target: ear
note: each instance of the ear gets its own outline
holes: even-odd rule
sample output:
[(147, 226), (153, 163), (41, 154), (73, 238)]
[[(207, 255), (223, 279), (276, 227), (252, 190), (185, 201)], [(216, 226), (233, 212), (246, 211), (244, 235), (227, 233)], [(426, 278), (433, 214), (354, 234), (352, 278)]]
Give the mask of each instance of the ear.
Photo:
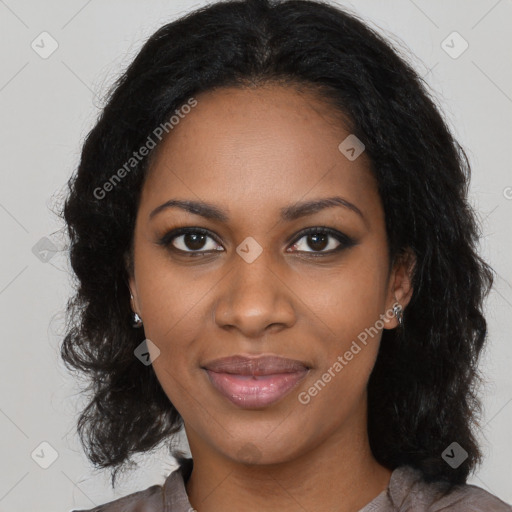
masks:
[(131, 306), (133, 311), (139, 313), (140, 309), (138, 299), (137, 290), (135, 282), (134, 270), (132, 256), (128, 252), (124, 254), (124, 259), (125, 267), (128, 278), (128, 286), (130, 293), (133, 298), (131, 298)]
[[(410, 301), (413, 293), (412, 281), (416, 265), (416, 256), (412, 249), (408, 248), (397, 257), (390, 275), (386, 304), (386, 312), (392, 310), (394, 304), (398, 302), (404, 311)], [(384, 328), (392, 329), (398, 326), (398, 320), (394, 315), (390, 318), (386, 315), (384, 320), (385, 324)]]

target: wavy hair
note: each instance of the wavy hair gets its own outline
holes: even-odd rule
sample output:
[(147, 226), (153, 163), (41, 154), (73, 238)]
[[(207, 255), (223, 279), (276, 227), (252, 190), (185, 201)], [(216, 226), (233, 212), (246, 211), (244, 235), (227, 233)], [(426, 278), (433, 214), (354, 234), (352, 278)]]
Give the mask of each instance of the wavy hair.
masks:
[[(412, 250), (417, 259), (413, 280), (414, 293), (404, 313), (403, 328), (383, 331), (380, 349), (368, 386), (368, 430), (371, 448), (376, 459), (390, 470), (405, 464), (421, 470), (425, 481), (440, 481), (450, 486), (463, 483), (481, 458), (475, 431), (481, 411), (476, 385), (479, 381), (477, 362), (488, 332), (482, 304), (493, 283), (493, 269), (477, 254), (479, 231), (475, 214), (467, 200), (471, 166), (463, 149), (453, 137), (424, 81), (390, 43), (355, 15), (319, 0), (223, 0), (196, 10), (158, 29), (110, 89), (98, 120), (84, 141), (78, 168), (67, 183), (68, 194), (60, 212), (68, 230), (70, 261), (78, 284), (66, 307), (66, 330), (60, 353), (67, 367), (87, 375), (89, 402), (78, 418), (77, 429), (88, 459), (98, 467), (111, 469), (114, 488), (116, 476), (135, 453), (147, 452), (166, 440), (173, 456), (184, 455), (173, 449), (173, 441), (183, 425), (182, 418), (162, 389), (151, 365), (145, 367), (134, 355), (134, 349), (145, 339), (143, 329), (132, 329), (128, 276), (133, 270), (133, 233), (140, 194), (155, 148), (104, 193), (97, 192), (147, 142), (149, 136), (194, 94), (227, 86), (250, 87), (272, 83), (306, 88), (317, 93), (348, 121), (351, 130), (365, 145), (383, 204), (391, 262)], [(455, 440), (468, 452), (468, 458), (457, 468), (450, 467), (440, 455)]]

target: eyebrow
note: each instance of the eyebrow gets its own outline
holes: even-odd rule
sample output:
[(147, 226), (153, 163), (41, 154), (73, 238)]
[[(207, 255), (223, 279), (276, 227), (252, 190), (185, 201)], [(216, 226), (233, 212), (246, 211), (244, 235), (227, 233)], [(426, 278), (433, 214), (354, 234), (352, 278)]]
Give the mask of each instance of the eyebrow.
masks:
[[(366, 222), (364, 215), (358, 207), (344, 198), (337, 196), (325, 198), (297, 203), (280, 209), (281, 220), (288, 222), (313, 214), (327, 208), (339, 206), (346, 208), (356, 213)], [(213, 204), (201, 201), (172, 199), (155, 208), (149, 215), (150, 220), (159, 213), (169, 208), (177, 207), (190, 213), (198, 215), (208, 219), (225, 223), (229, 222), (229, 217), (225, 211)]]

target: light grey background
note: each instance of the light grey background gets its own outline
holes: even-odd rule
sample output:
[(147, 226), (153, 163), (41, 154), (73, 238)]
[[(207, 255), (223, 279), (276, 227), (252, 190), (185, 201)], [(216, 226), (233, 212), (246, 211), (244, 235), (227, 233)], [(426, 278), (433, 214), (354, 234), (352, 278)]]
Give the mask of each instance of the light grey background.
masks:
[[(64, 242), (56, 231), (62, 228), (50, 211), (78, 162), (80, 147), (101, 108), (101, 97), (155, 29), (206, 2), (152, 0), (66, 1), (0, 0), (0, 131), (1, 156), (0, 221), (2, 240), (0, 279), (0, 304), (2, 335), (0, 418), (1, 439), (0, 512), (59, 511), (92, 507), (162, 481), (175, 466), (162, 449), (139, 459), (141, 467), (125, 476), (115, 492), (110, 488), (108, 473), (95, 473), (83, 454), (74, 429), (78, 410), (85, 404), (78, 393), (80, 383), (67, 373), (59, 357), (64, 306), (72, 288), (66, 254), (49, 252), (46, 264), (31, 251), (45, 236), (58, 250)], [(339, 0), (338, 5), (347, 6), (396, 41), (434, 91), (450, 125), (469, 155), (473, 168), (471, 200), (480, 213), (483, 235), (481, 251), (499, 275), (488, 300), (489, 344), (481, 364), (487, 379), (484, 389), (483, 446), (486, 460), (470, 481), (512, 503), (512, 447), (509, 439), (512, 425), (511, 331), (512, 327), (512, 229), (512, 181), (510, 149), (512, 138), (511, 0), (450, 1), (438, 0), (364, 0), (351, 3)], [(448, 55), (440, 44), (455, 30), (470, 45), (457, 59)], [(45, 60), (30, 45), (39, 44), (43, 30), (58, 42), (58, 49)], [(457, 54), (465, 43), (453, 35), (446, 42)], [(34, 461), (51, 462), (52, 449), (58, 453), (55, 461), (45, 470)]]

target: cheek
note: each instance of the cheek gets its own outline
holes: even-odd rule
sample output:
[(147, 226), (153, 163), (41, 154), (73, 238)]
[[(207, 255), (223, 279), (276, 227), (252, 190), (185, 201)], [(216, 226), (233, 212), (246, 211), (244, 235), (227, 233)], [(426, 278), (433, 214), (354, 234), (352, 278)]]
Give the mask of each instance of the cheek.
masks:
[(318, 351), (318, 365), (314, 378), (314, 387), (306, 389), (307, 395), (305, 401), (317, 402), (314, 407), (335, 406), (339, 414), (344, 414), (345, 407), (349, 408), (358, 401), (365, 388), (377, 356), (383, 325), (382, 316), (385, 306), (387, 276), (385, 262), (380, 262), (369, 252), (361, 252), (346, 260), (346, 264), (322, 281), (329, 284), (320, 287), (312, 281), (305, 283), (304, 290), (308, 290), (316, 313), (312, 318), (317, 330), (326, 333), (322, 349)]
[(139, 258), (136, 276), (145, 336), (157, 346), (160, 352), (153, 361), (152, 365), (158, 380), (166, 394), (182, 416), (201, 413), (204, 408), (194, 397), (194, 390), (197, 386), (197, 378), (202, 376), (197, 364), (200, 357), (201, 349), (207, 339), (204, 335), (206, 321), (209, 317), (208, 304), (208, 292), (213, 293), (212, 288), (218, 279), (191, 279), (192, 273), (173, 269), (168, 261), (148, 254), (148, 258)]
[(364, 398), (369, 378), (377, 357), (382, 331), (375, 328), (375, 321), (366, 314), (360, 313), (358, 317), (344, 317), (340, 315), (336, 327), (337, 336), (330, 336), (318, 353), (321, 360), (315, 369), (308, 384), (302, 391), (298, 398), (299, 403), (305, 407), (304, 412), (315, 417), (322, 416), (327, 416), (331, 418), (328, 422), (331, 426), (340, 422), (349, 417), (358, 409), (365, 406)]
[(198, 273), (172, 264), (164, 253), (152, 250), (141, 250), (136, 269), (136, 276), (138, 287), (139, 303), (147, 337), (166, 343), (171, 340), (173, 345), (179, 345), (180, 341), (190, 339), (198, 325), (199, 320), (204, 321), (206, 300), (217, 280), (208, 277), (198, 278)]
[(384, 311), (387, 292), (387, 275), (386, 260), (376, 257), (383, 252), (377, 247), (365, 247), (361, 246), (349, 254), (339, 265), (327, 271), (320, 269), (301, 273), (300, 278), (295, 281), (292, 286), (297, 295), (312, 313), (311, 320), (321, 328), (329, 327), (328, 333), (333, 340), (336, 336), (340, 342), (346, 342), (355, 337), (364, 329), (373, 325)]

